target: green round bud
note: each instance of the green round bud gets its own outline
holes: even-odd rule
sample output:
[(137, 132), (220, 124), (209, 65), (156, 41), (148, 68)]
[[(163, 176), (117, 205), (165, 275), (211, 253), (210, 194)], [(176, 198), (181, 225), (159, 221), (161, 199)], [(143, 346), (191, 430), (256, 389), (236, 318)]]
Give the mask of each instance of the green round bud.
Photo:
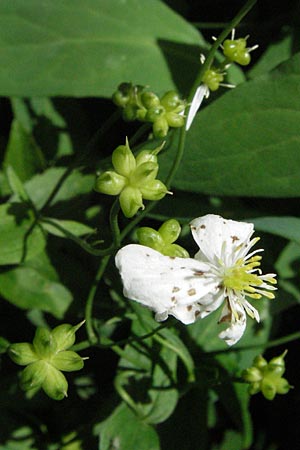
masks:
[(141, 101), (143, 105), (146, 109), (151, 109), (149, 108), (155, 107), (160, 105), (160, 101), (158, 97), (152, 92), (145, 92), (141, 94)]
[(136, 164), (135, 157), (130, 149), (127, 139), (126, 141), (126, 145), (121, 145), (116, 148), (112, 154), (112, 163), (114, 168), (117, 173), (126, 177), (130, 176), (130, 175), (135, 168)]
[(136, 160), (136, 166), (138, 166), (144, 163), (149, 162), (157, 164), (158, 159), (156, 155), (152, 150), (143, 150), (137, 155)]
[(219, 88), (219, 84), (223, 81), (224, 77), (224, 76), (215, 69), (211, 68), (213, 69), (208, 69), (204, 74), (202, 80), (204, 84), (206, 84), (211, 91), (215, 91)]
[(254, 383), (262, 380), (263, 376), (260, 370), (256, 367), (252, 367), (245, 369), (242, 373), (242, 378), (249, 383)]
[(106, 171), (99, 176), (95, 181), (94, 190), (101, 193), (109, 195), (119, 195), (122, 190), (126, 184), (126, 179), (122, 176), (113, 171)]
[(179, 113), (171, 112), (167, 112), (165, 116), (169, 126), (172, 127), (176, 128), (184, 126), (185, 120), (184, 116), (177, 114)]
[(168, 111), (172, 111), (177, 108), (177, 107), (183, 103), (178, 94), (176, 91), (168, 91), (168, 92), (164, 94), (160, 101), (161, 105)]
[(151, 162), (146, 162), (137, 166), (136, 170), (133, 173), (130, 178), (130, 185), (137, 187), (143, 186), (155, 178), (158, 172), (159, 167), (157, 163)]
[(164, 242), (162, 237), (159, 232), (149, 227), (142, 227), (137, 230), (137, 237), (140, 244), (154, 249), (160, 252), (161, 252), (164, 246)]
[(118, 106), (123, 108), (125, 107), (129, 100), (129, 96), (127, 95), (123, 95), (123, 93), (119, 91), (116, 91), (112, 96), (112, 100), (114, 104)]
[(128, 186), (124, 188), (119, 197), (120, 206), (125, 217), (130, 218), (134, 216), (140, 208), (144, 209), (144, 207), (142, 199), (142, 194), (139, 189), (135, 188), (131, 186)]
[(145, 115), (145, 120), (152, 122), (155, 122), (159, 118), (165, 114), (165, 109), (161, 106), (157, 106), (150, 108), (147, 112), (146, 117)]
[(50, 365), (46, 362), (41, 360), (33, 363), (29, 365), (22, 371), (20, 379), (20, 385), (22, 390), (27, 391), (33, 389), (37, 389), (41, 387), (47, 375), (47, 367)]
[(63, 371), (71, 372), (72, 371), (77, 371), (82, 369), (84, 365), (84, 361), (83, 360), (76, 352), (67, 350), (66, 351), (62, 351), (58, 353), (51, 358), (51, 364), (57, 369)]
[(47, 370), (47, 374), (42, 384), (42, 388), (47, 395), (51, 398), (55, 400), (61, 400), (65, 397), (67, 397), (68, 383), (64, 375), (58, 370), (54, 367), (48, 364)]
[(163, 248), (161, 252), (163, 254), (167, 256), (183, 258), (189, 258), (189, 253), (182, 247), (177, 244), (166, 244)]
[(122, 116), (125, 121), (132, 121), (136, 120), (137, 116), (137, 112), (139, 108), (137, 105), (133, 104), (127, 104), (124, 108), (122, 114)]
[(8, 353), (10, 357), (16, 364), (23, 365), (27, 365), (32, 363), (38, 360), (38, 357), (36, 353), (32, 344), (26, 343), (18, 343), (14, 344), (11, 344), (8, 349)]
[(166, 194), (168, 192), (167, 187), (159, 180), (155, 179), (151, 181), (150, 181), (145, 185), (142, 187), (140, 187), (140, 190), (144, 199), (149, 200), (159, 200), (163, 198)]
[(156, 138), (163, 138), (167, 135), (169, 128), (169, 126), (166, 118), (163, 116), (155, 121), (153, 124), (153, 133)]
[(174, 242), (178, 239), (179, 236), (181, 231), (181, 227), (179, 223), (176, 219), (169, 219), (162, 224), (158, 230), (163, 239), (165, 243), (170, 244)]
[(47, 328), (39, 327), (36, 331), (33, 341), (33, 346), (35, 351), (37, 355), (40, 359), (46, 359), (56, 352), (57, 348), (56, 342), (55, 341), (51, 333)]
[(251, 60), (251, 57), (249, 52), (247, 48), (246, 47), (246, 39), (244, 38), (239, 38), (241, 39), (233, 40), (225, 40), (223, 44), (223, 52), (224, 54), (230, 61), (235, 62), (239, 64), (244, 66), (249, 64)]
[(138, 110), (137, 108), (136, 115), (136, 119), (140, 121), (146, 121), (146, 119), (147, 109), (143, 108), (139, 108)]

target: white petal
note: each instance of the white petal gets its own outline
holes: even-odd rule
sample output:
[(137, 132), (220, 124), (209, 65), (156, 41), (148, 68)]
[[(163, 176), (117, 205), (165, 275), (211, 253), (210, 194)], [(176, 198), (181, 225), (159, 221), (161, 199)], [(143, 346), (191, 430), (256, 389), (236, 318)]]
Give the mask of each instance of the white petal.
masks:
[(236, 261), (236, 254), (240, 253), (241, 246), (246, 246), (249, 242), (250, 238), (254, 231), (254, 226), (250, 223), (241, 222), (225, 219), (218, 215), (208, 214), (208, 215), (194, 219), (190, 224), (193, 236), (198, 245), (200, 250), (195, 256), (198, 260), (209, 261), (217, 265), (221, 259), (226, 266), (232, 265)]
[[(230, 346), (231, 346), (238, 342), (244, 333), (246, 326), (246, 314), (244, 308), (240, 304), (236, 303), (234, 306), (234, 309), (235, 315), (231, 310), (228, 306), (228, 304), (225, 305), (221, 314), (220, 322), (230, 321), (231, 325), (226, 329), (219, 334), (219, 337), (224, 340)], [(237, 317), (235, 317), (236, 313)]]
[(170, 313), (185, 323), (191, 323), (191, 317), (186, 319), (187, 313), (179, 308), (177, 312), (176, 307), (192, 305), (198, 302), (210, 292), (216, 292), (218, 283), (214, 276), (212, 276), (207, 265), (194, 259), (188, 258), (176, 258), (165, 256), (154, 250), (148, 247), (132, 244), (124, 247), (116, 254), (116, 265), (120, 272), (124, 288), (124, 296), (132, 300), (134, 300), (148, 307), (157, 313), (157, 320), (165, 320)]
[(186, 130), (188, 131), (200, 106), (202, 102), (204, 97), (208, 98), (209, 94), (209, 90), (208, 88), (205, 84), (201, 84), (197, 89), (193, 98), (188, 114), (186, 124)]

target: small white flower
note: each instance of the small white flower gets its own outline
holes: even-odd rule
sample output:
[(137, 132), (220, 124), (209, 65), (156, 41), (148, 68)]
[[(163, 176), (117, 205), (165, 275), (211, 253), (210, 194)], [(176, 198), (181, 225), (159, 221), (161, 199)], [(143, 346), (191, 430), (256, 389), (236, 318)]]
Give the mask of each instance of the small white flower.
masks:
[(156, 320), (166, 320), (168, 315), (172, 315), (185, 324), (190, 324), (214, 311), (223, 304), (223, 309), (221, 313), (220, 322), (229, 322), (230, 326), (219, 334), (220, 338), (224, 339), (228, 345), (232, 345), (238, 341), (244, 333), (246, 325), (246, 313), (251, 317), (259, 321), (258, 311), (246, 300), (246, 296), (251, 298), (258, 299), (262, 297), (274, 298), (272, 291), (277, 289), (272, 285), (276, 284), (275, 274), (262, 275), (259, 268), (261, 257), (257, 255), (262, 249), (249, 253), (250, 249), (256, 244), (259, 238), (251, 239), (254, 229), (253, 224), (227, 220), (215, 215), (208, 215), (195, 219), (191, 223), (192, 235), (200, 248), (194, 258), (171, 258), (147, 247), (133, 244), (124, 247), (116, 254), (116, 265), (120, 272), (123, 282), (125, 296), (142, 304), (156, 312)]
[(197, 89), (193, 98), (188, 114), (186, 122), (186, 130), (188, 131), (191, 125), (198, 110), (199, 109), (204, 98), (208, 98), (210, 94), (210, 90), (206, 84), (202, 83)]

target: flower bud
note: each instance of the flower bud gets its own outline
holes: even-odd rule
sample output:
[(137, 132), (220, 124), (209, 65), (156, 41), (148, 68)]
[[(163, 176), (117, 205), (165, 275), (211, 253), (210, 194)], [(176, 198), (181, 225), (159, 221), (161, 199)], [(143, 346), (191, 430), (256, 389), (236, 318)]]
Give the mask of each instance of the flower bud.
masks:
[(128, 140), (126, 138), (126, 145), (120, 145), (113, 151), (112, 156), (112, 163), (117, 173), (126, 177), (128, 177), (133, 170), (135, 169), (136, 165), (135, 158), (129, 146)]
[(276, 392), (280, 394), (286, 394), (292, 387), (285, 378), (280, 378), (276, 380)]
[(149, 162), (157, 164), (158, 159), (157, 158), (156, 154), (152, 153), (154, 152), (150, 150), (143, 150), (137, 155), (136, 160), (136, 165), (137, 167), (144, 163)]
[(32, 344), (26, 343), (15, 343), (17, 344), (12, 344), (9, 346), (8, 353), (10, 357), (16, 364), (23, 365), (27, 365), (32, 363), (38, 360), (38, 357), (36, 353)]
[(107, 171), (105, 172), (104, 172), (96, 179), (94, 189), (98, 192), (109, 195), (119, 195), (126, 183), (126, 182), (125, 178), (121, 175), (120, 175), (113, 171)]
[(207, 85), (207, 86), (211, 91), (215, 91), (219, 88), (219, 84), (223, 81), (224, 77), (222, 73), (220, 73), (215, 69), (211, 68), (213, 69), (208, 69), (204, 74), (202, 79), (203, 83)]
[(51, 398), (55, 400), (61, 400), (65, 397), (67, 397), (68, 385), (67, 381), (64, 375), (58, 370), (54, 367), (48, 364), (47, 370), (47, 374), (42, 384), (42, 388), (47, 395)]
[(153, 133), (156, 138), (163, 138), (167, 135), (169, 128), (169, 126), (166, 118), (164, 117), (166, 116), (163, 116), (154, 121), (153, 126)]
[(179, 222), (175, 219), (170, 219), (168, 220), (162, 224), (158, 231), (162, 237), (165, 243), (170, 243), (170, 244), (176, 241), (180, 235), (181, 229)]
[(165, 116), (169, 126), (172, 127), (176, 128), (184, 126), (185, 120), (184, 116), (177, 114), (179, 113), (172, 112), (168, 112)]
[(82, 369), (84, 365), (84, 361), (83, 360), (77, 353), (73, 351), (66, 350), (58, 353), (54, 355), (51, 359), (51, 364), (57, 369), (63, 371), (71, 372), (72, 371), (76, 371)]
[(125, 107), (129, 100), (129, 96), (128, 95), (124, 95), (122, 92), (118, 91), (117, 91), (113, 94), (112, 99), (113, 103), (118, 106), (121, 107)]
[(158, 251), (161, 251), (164, 246), (164, 241), (160, 233), (157, 231), (149, 227), (142, 227), (137, 230), (137, 237), (140, 244), (154, 249)]
[(145, 92), (141, 94), (141, 101), (143, 105), (146, 109), (149, 109), (160, 105), (160, 101), (158, 97), (152, 92)]
[(130, 218), (134, 216), (140, 208), (144, 209), (144, 207), (142, 199), (142, 194), (140, 190), (131, 186), (128, 186), (124, 188), (119, 197), (120, 206), (124, 214), (127, 218)]
[(132, 121), (136, 120), (137, 116), (138, 109), (139, 109), (137, 105), (133, 104), (127, 104), (124, 108), (122, 114), (122, 116), (125, 121)]
[(274, 382), (268, 378), (264, 378), (261, 383), (261, 390), (265, 398), (269, 400), (273, 400), (276, 394), (276, 388)]
[(57, 346), (55, 341), (51, 333), (47, 328), (39, 327), (36, 331), (33, 341), (33, 346), (35, 351), (37, 355), (40, 359), (45, 359), (47, 358), (57, 350)]
[(150, 108), (149, 110), (148, 110), (146, 115), (145, 118), (147, 121), (154, 122), (165, 114), (165, 110), (161, 105)]
[(259, 355), (254, 358), (253, 365), (259, 369), (262, 369), (265, 368), (268, 364), (264, 357), (261, 355)]
[(230, 40), (228, 39), (224, 41), (223, 46), (223, 52), (224, 54), (230, 61), (235, 62), (239, 64), (244, 66), (249, 64), (251, 60), (251, 57), (249, 51), (246, 47), (246, 39), (244, 38), (239, 38), (241, 39), (234, 40)]
[(159, 180), (155, 179), (151, 181), (150, 181), (144, 186), (140, 188), (140, 190), (144, 199), (149, 200), (159, 200), (163, 198), (166, 194), (168, 192), (167, 187)]
[(168, 92), (164, 94), (160, 101), (161, 105), (168, 111), (172, 111), (177, 108), (177, 107), (183, 103), (179, 96), (177, 92), (173, 91), (168, 91)]

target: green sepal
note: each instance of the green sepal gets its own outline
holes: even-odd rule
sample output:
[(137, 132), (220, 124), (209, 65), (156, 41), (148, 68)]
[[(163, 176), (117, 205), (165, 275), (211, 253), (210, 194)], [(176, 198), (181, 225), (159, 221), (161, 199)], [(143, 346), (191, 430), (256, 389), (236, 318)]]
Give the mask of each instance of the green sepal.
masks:
[(42, 385), (46, 377), (49, 364), (47, 362), (39, 360), (29, 365), (22, 371), (20, 379), (20, 385), (22, 390), (27, 391), (33, 389), (39, 389)]
[(143, 105), (146, 109), (149, 109), (160, 105), (160, 101), (157, 95), (152, 92), (145, 92), (141, 94), (141, 101)]
[(184, 248), (177, 244), (168, 244), (164, 246), (161, 252), (164, 255), (174, 257), (185, 258), (189, 258), (189, 254)]
[(265, 368), (268, 364), (266, 360), (262, 355), (259, 355), (254, 358), (253, 365), (259, 369), (261, 369)]
[(166, 194), (168, 191), (166, 186), (159, 180), (155, 179), (151, 181), (150, 181), (144, 186), (140, 188), (140, 190), (144, 199), (149, 200), (154, 200), (154, 201), (162, 199)]
[(245, 369), (242, 374), (242, 378), (246, 381), (250, 383), (254, 383), (258, 382), (262, 380), (263, 376), (262, 372), (256, 367), (252, 367)]
[(106, 171), (101, 174), (95, 181), (94, 190), (101, 193), (109, 195), (119, 195), (126, 183), (126, 179), (122, 176), (113, 171)]
[(273, 400), (276, 394), (276, 387), (273, 381), (268, 378), (264, 378), (261, 382), (261, 391), (265, 398), (269, 400)]
[(76, 337), (75, 334), (78, 329), (83, 325), (84, 321), (82, 321), (77, 325), (73, 326), (69, 324), (62, 324), (58, 326), (52, 330), (52, 335), (57, 345), (57, 351), (62, 351), (67, 349), (74, 345)]
[(76, 352), (67, 350), (68, 351), (62, 351), (58, 353), (51, 358), (51, 363), (55, 368), (59, 370), (68, 372), (81, 370), (82, 369), (84, 365), (84, 361), (83, 360)]
[(140, 244), (154, 249), (160, 252), (163, 249), (164, 245), (164, 241), (160, 233), (152, 228), (148, 227), (142, 227), (137, 230), (137, 237)]
[(120, 206), (125, 216), (125, 217), (130, 218), (134, 216), (140, 208), (144, 209), (144, 207), (142, 199), (142, 194), (140, 190), (131, 186), (128, 186), (124, 188), (119, 197)]
[(32, 363), (38, 360), (39, 359), (32, 344), (28, 343), (14, 343), (16, 344), (11, 344), (8, 349), (8, 353), (10, 357), (15, 363), (20, 365), (24, 365), (24, 366)]
[(289, 383), (285, 378), (279, 378), (276, 382), (276, 392), (279, 394), (286, 394), (292, 387)]
[(48, 367), (47, 374), (42, 384), (42, 388), (47, 395), (51, 398), (55, 400), (61, 400), (65, 397), (67, 397), (68, 383), (64, 375), (58, 370), (54, 366), (49, 365)]
[(185, 121), (185, 117), (175, 112), (167, 112), (165, 116), (166, 119), (169, 126), (175, 128), (181, 127), (184, 125)]
[(178, 239), (179, 236), (181, 231), (181, 227), (179, 223), (176, 219), (169, 219), (162, 224), (158, 230), (161, 235), (163, 238), (164, 242), (170, 244), (174, 242)]
[(156, 176), (158, 172), (159, 167), (157, 163), (151, 162), (146, 162), (137, 166), (137, 167), (133, 174), (131, 175), (130, 180), (130, 184), (134, 186), (143, 186), (149, 182), (155, 179)]
[(118, 174), (128, 177), (136, 167), (136, 163), (135, 158), (129, 146), (127, 138), (126, 140), (126, 145), (120, 145), (113, 151), (112, 156), (112, 163), (114, 168)]
[(53, 338), (51, 331), (46, 328), (42, 327), (38, 327), (36, 331), (33, 341), (33, 346), (38, 358), (42, 359), (46, 359), (50, 356), (57, 350), (57, 346), (55, 341)]

